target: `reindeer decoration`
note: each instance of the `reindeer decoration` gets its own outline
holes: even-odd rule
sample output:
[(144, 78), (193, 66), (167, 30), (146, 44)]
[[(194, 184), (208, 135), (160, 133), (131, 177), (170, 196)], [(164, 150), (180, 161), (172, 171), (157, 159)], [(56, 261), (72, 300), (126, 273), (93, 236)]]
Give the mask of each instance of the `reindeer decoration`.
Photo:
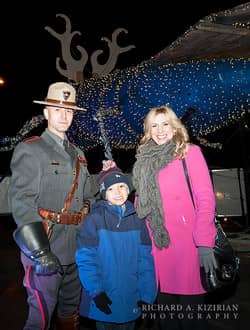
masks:
[[(61, 58), (57, 57), (56, 62), (56, 68), (60, 74), (67, 78), (70, 81), (75, 82), (79, 82), (84, 80), (84, 69), (87, 63), (88, 59), (88, 54), (86, 50), (82, 47), (78, 45), (76, 47), (80, 53), (80, 59), (76, 60), (71, 53), (71, 46), (72, 40), (75, 35), (80, 35), (82, 34), (78, 31), (71, 32), (71, 24), (70, 20), (66, 15), (62, 14), (57, 14), (56, 16), (64, 19), (66, 24), (66, 28), (64, 33), (58, 33), (51, 28), (47, 26), (45, 28), (49, 33), (61, 42), (62, 58), (66, 65), (67, 69), (63, 69), (60, 65), (60, 59)], [(122, 28), (117, 28), (112, 34), (111, 40), (106, 37), (102, 37), (101, 40), (106, 42), (108, 46), (109, 50), (109, 58), (105, 64), (99, 64), (98, 59), (99, 55), (103, 54), (103, 50), (97, 50), (93, 52), (90, 59), (92, 70), (92, 76), (98, 78), (99, 78), (108, 74), (114, 69), (119, 55), (132, 49), (136, 47), (132, 45), (125, 47), (120, 47), (117, 42), (117, 36), (123, 32), (127, 34), (129, 32), (127, 30)]]

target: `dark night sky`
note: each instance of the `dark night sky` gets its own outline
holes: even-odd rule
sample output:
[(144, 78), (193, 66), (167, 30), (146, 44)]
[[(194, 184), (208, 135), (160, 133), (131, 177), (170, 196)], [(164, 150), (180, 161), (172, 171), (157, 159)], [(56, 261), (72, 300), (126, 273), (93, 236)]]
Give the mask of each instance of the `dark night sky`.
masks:
[[(0, 105), (2, 117), (0, 124), (0, 135), (14, 135), (22, 126), (24, 122), (41, 111), (40, 107), (32, 103), (34, 99), (39, 100), (46, 96), (48, 85), (53, 82), (67, 80), (57, 72), (55, 64), (56, 57), (61, 55), (60, 42), (45, 30), (45, 26), (49, 26), (59, 32), (61, 27), (64, 32), (64, 22), (55, 16), (59, 13), (64, 14), (70, 18), (72, 25), (72, 31), (78, 30), (83, 34), (78, 39), (80, 45), (86, 49), (90, 55), (94, 50), (103, 48), (103, 44), (100, 40), (102, 36), (111, 37), (112, 32), (117, 28), (121, 27), (128, 30), (128, 35), (122, 39), (124, 46), (134, 44), (137, 48), (119, 56), (117, 68), (135, 65), (151, 57), (166, 47), (204, 16), (223, 10), (231, 8), (247, 1), (238, 0), (170, 1), (149, 1), (145, 2), (127, 1), (117, 1), (113, 4), (108, 1), (69, 1), (67, 6), (61, 0), (56, 6), (56, 1), (34, 1), (31, 6), (21, 1), (17, 8), (12, 2), (5, 4), (5, 9), (1, 10), (0, 17), (1, 50), (0, 55), (0, 73), (7, 81), (6, 87), (0, 87)], [(133, 8), (135, 3), (140, 8)], [(0, 157), (5, 156), (0, 153)]]

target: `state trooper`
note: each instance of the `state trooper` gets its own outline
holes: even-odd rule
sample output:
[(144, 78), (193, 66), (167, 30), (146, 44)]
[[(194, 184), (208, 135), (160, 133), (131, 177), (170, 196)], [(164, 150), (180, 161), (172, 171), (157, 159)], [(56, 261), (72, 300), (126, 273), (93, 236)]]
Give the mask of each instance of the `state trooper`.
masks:
[(56, 313), (56, 329), (79, 329), (78, 307), (80, 302), (81, 287), (75, 261), (76, 239), (76, 233), (78, 226), (83, 220), (89, 208), (94, 201), (95, 187), (87, 168), (87, 163), (84, 153), (67, 139), (66, 133), (72, 122), (74, 112), (86, 110), (76, 106), (76, 91), (70, 84), (63, 82), (57, 82), (49, 86), (46, 100), (33, 102), (45, 105), (43, 112), (47, 123), (47, 127), (41, 136), (29, 138), (19, 143), (14, 150), (11, 162), (10, 201), (12, 214), (17, 225), (14, 235), (14, 239), (21, 250), (21, 259), (25, 273), (23, 282), (27, 292), (27, 300), (29, 308), (28, 316), (24, 328), (26, 330), (49, 329), (51, 322), (52, 315)]

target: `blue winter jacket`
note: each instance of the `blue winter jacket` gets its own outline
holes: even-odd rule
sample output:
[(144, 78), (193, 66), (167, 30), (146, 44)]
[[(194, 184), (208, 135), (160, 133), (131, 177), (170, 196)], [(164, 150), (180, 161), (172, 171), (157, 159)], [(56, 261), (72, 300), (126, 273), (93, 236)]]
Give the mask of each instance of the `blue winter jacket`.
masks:
[[(139, 300), (149, 303), (153, 303), (156, 297), (157, 292), (153, 259), (151, 253), (151, 242), (145, 222), (137, 217), (133, 204), (129, 201), (126, 202), (126, 210), (124, 214), (119, 216), (115, 206), (109, 205), (107, 201), (101, 200), (94, 204), (91, 212), (80, 226), (77, 235), (77, 241), (76, 262), (78, 266), (80, 278), (83, 288), (80, 310), (80, 315), (100, 321), (108, 322), (123, 323), (137, 319), (140, 315), (141, 311), (137, 304)], [(108, 315), (104, 313), (97, 308), (92, 298), (103, 290), (112, 301), (110, 306), (112, 313)]]

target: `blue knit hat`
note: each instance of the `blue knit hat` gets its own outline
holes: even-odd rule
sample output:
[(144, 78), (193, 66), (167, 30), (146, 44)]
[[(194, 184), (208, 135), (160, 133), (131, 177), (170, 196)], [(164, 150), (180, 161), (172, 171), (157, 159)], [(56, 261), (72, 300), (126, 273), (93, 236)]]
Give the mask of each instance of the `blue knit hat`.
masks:
[(112, 185), (118, 183), (125, 183), (128, 187), (129, 189), (129, 182), (127, 176), (122, 172), (120, 168), (116, 167), (114, 167), (107, 170), (103, 170), (100, 172), (99, 173), (97, 177), (97, 182), (99, 186), (100, 191), (102, 198), (106, 199), (105, 198), (107, 189)]

